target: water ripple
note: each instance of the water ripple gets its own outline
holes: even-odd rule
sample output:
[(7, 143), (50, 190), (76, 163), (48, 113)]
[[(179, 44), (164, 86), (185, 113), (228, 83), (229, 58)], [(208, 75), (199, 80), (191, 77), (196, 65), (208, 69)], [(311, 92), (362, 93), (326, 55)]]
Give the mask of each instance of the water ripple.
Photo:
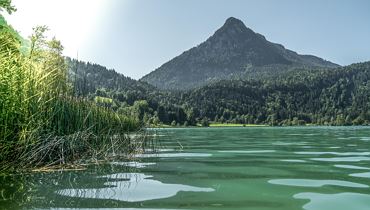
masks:
[(153, 177), (144, 174), (138, 173), (121, 173), (98, 177), (101, 178), (108, 178), (109, 181), (104, 183), (105, 188), (87, 189), (64, 189), (55, 192), (58, 194), (64, 196), (82, 198), (104, 199), (121, 200), (119, 201), (134, 202), (145, 201), (150, 200), (168, 198), (174, 196), (180, 191), (201, 192), (212, 192), (215, 190), (211, 188), (203, 188), (191, 186), (180, 184), (167, 184), (156, 180), (148, 179)]
[(370, 157), (358, 156), (356, 157), (345, 157), (329, 158), (311, 158), (311, 160), (319, 161), (332, 162), (355, 162), (366, 161), (370, 161)]
[(290, 186), (309, 187), (321, 187), (327, 185), (338, 186), (347, 187), (362, 188), (366, 188), (370, 187), (368, 185), (360, 184), (352, 182), (336, 180), (322, 180), (302, 179), (275, 179), (273, 180), (269, 180), (268, 183), (273, 184)]

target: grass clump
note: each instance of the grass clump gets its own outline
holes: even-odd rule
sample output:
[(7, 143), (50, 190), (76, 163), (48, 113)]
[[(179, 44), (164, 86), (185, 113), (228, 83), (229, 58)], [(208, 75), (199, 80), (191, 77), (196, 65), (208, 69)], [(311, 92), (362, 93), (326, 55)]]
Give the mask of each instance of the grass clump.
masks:
[(62, 53), (63, 49), (61, 43), (54, 38), (47, 41), (44, 35), (47, 27), (36, 27), (33, 34), (30, 38), (30, 46), (27, 52), (23, 52), (21, 41), (18, 36), (11, 32), (10, 27), (3, 25), (0, 29), (0, 170), (34, 167), (71, 162), (84, 158), (91, 158), (96, 159), (105, 157), (110, 154), (127, 153), (133, 152), (140, 142), (130, 139), (128, 133), (132, 131), (137, 131), (140, 127), (139, 120), (115, 113), (109, 109), (97, 105), (93, 102), (74, 96), (72, 85), (68, 81), (67, 67)]

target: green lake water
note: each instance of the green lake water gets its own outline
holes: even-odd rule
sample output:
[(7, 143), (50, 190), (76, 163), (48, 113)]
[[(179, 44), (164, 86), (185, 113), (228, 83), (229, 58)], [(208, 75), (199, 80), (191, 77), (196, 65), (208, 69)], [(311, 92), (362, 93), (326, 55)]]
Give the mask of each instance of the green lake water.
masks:
[(161, 144), (159, 153), (148, 153), (139, 155), (132, 161), (116, 161), (99, 166), (91, 166), (85, 171), (37, 173), (0, 177), (0, 209), (156, 209), (206, 209), (297, 210), (301, 209), (312, 210), (370, 210), (370, 127), (292, 127), (282, 128), (260, 127), (247, 127), (243, 128), (196, 128), (158, 129), (154, 138)]

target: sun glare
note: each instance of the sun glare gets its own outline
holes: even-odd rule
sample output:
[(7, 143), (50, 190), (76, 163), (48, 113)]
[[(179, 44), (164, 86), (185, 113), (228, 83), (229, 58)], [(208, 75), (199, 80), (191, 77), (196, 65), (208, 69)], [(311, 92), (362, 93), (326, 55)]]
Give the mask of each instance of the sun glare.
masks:
[(50, 29), (49, 35), (61, 40), (65, 48), (64, 53), (66, 55), (75, 57), (80, 49), (89, 42), (89, 38), (93, 37), (95, 25), (99, 23), (110, 3), (110, 1), (102, 0), (34, 0), (14, 0), (13, 4), (17, 7), (17, 11), (11, 15), (5, 15), (8, 21), (14, 28), (20, 32), (22, 36), (27, 37), (32, 33), (32, 28), (36, 25), (47, 25)]

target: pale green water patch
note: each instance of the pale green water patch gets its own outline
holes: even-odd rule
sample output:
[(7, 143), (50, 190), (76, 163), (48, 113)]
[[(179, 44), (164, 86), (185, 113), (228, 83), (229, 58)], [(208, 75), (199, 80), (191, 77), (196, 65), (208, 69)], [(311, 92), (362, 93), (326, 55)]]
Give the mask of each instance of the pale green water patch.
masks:
[(336, 164), (338, 165), (334, 165), (335, 167), (349, 169), (364, 170), (370, 170), (370, 168), (366, 167), (357, 166), (351, 165), (342, 165)]
[(340, 186), (345, 187), (364, 188), (368, 188), (369, 186), (367, 185), (350, 182), (346, 181), (336, 180), (319, 180), (301, 179), (278, 179), (274, 180), (271, 180), (267, 181), (271, 184), (284, 185), (290, 186), (309, 187), (321, 187), (327, 185)]
[(161, 158), (165, 158), (182, 157), (208, 157), (212, 156), (212, 154), (200, 153), (162, 153), (156, 154), (158, 153), (155, 153), (151, 154), (136, 154), (135, 157), (140, 158), (155, 158), (153, 157)]
[(155, 165), (156, 163), (139, 162), (133, 161), (129, 161), (131, 162), (111, 162), (112, 165), (118, 165), (130, 167), (137, 168), (144, 168), (146, 167)]
[(370, 195), (365, 194), (353, 193), (342, 193), (332, 194), (310, 193), (301, 193), (294, 195), (294, 198), (301, 199), (307, 199), (311, 201), (302, 207), (307, 210), (370, 210)]
[(306, 155), (327, 155), (325, 154), (340, 156), (369, 156), (370, 154), (370, 152), (330, 152), (328, 151), (324, 152), (308, 151), (303, 151), (299, 152), (295, 152), (295, 154)]
[(274, 150), (223, 150), (225, 151), (220, 151), (218, 152), (225, 153), (241, 153), (248, 154), (263, 153), (272, 153), (276, 151)]
[(319, 161), (332, 162), (355, 162), (366, 161), (370, 161), (370, 157), (364, 157), (358, 156), (360, 157), (345, 157), (329, 158), (311, 158), (311, 160)]
[(367, 172), (363, 173), (355, 173), (349, 175), (353, 177), (370, 178), (370, 172)]
[(365, 141), (370, 141), (370, 137), (361, 137), (360, 140)]
[(299, 163), (306, 163), (307, 161), (306, 160), (292, 159), (283, 159), (280, 161), (284, 162)]

